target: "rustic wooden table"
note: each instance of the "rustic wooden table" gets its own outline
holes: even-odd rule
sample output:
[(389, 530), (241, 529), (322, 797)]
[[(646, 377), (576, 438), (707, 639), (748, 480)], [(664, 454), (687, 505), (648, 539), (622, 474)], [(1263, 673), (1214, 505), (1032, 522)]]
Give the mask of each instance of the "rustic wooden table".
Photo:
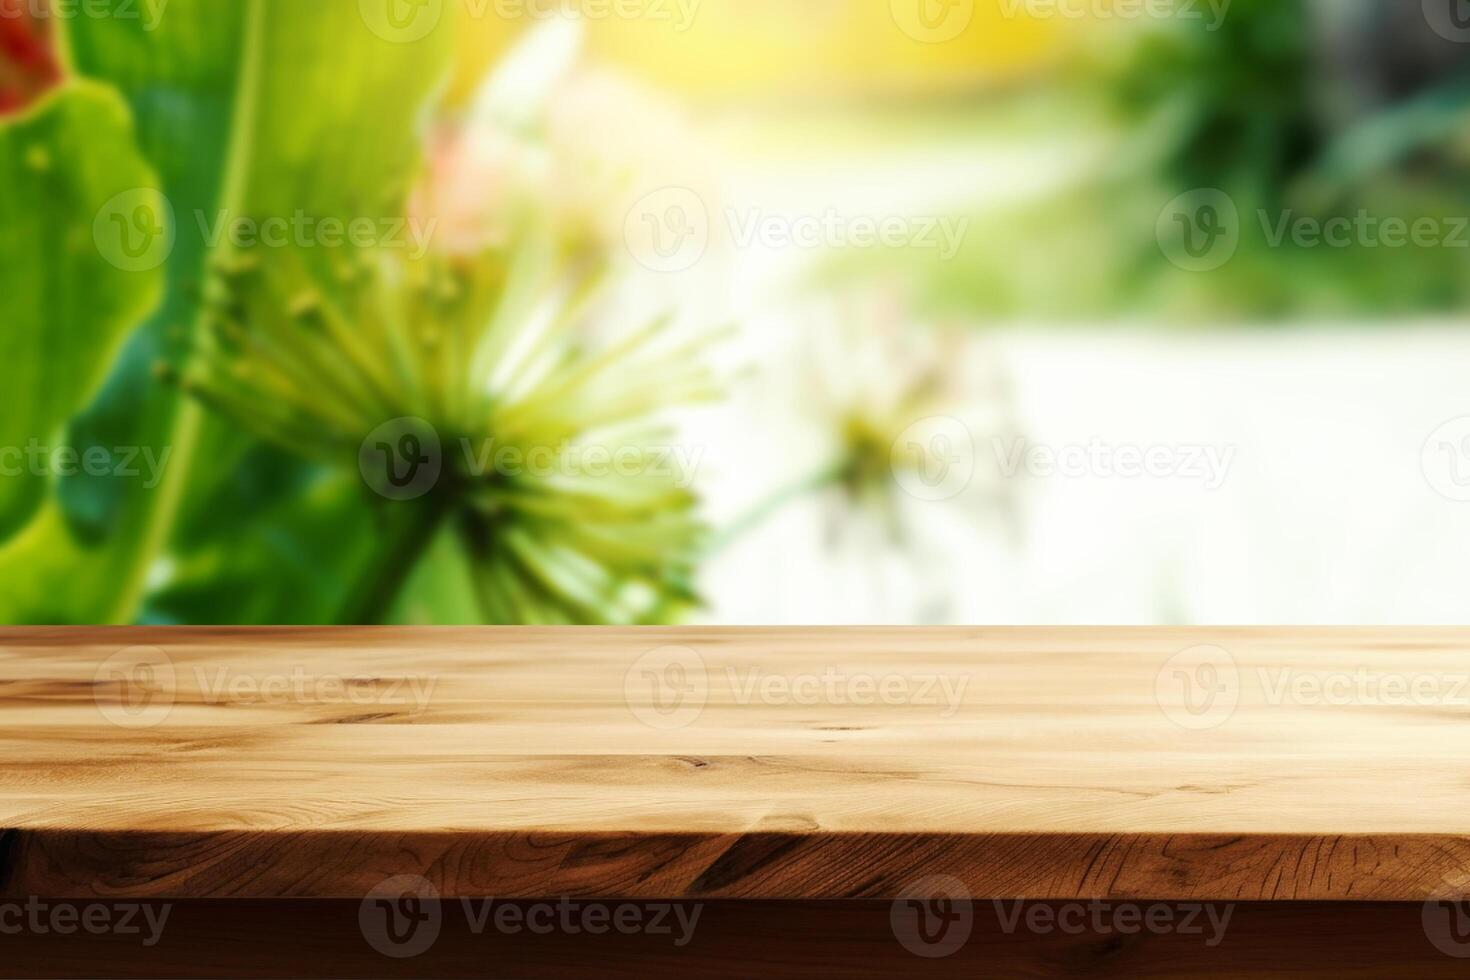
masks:
[(32, 629), (0, 630), (0, 948), (0, 976), (511, 976), (782, 975), (1459, 976), (1470, 970), (1470, 764), (1470, 630), (1345, 629), (573, 630), (509, 629)]

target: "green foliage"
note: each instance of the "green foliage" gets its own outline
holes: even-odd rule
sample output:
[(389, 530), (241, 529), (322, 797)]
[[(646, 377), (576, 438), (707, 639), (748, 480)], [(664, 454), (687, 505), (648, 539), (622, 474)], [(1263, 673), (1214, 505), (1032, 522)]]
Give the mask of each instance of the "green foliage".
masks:
[[(236, 253), (207, 280), (212, 314), (202, 359), (184, 375), (183, 386), (257, 434), (309, 458), (356, 469), (384, 496), (396, 541), (348, 617), (361, 622), (384, 616), (399, 586), (444, 522), (461, 534), (484, 618), (499, 623), (643, 622), (693, 598), (688, 585), (701, 534), (692, 497), (656, 447), (670, 436), (655, 423), (661, 408), (715, 394), (714, 382), (692, 359), (695, 347), (660, 344), (666, 320), (628, 337), (601, 341), (590, 331), (589, 304), (601, 276), (598, 266), (564, 250), (552, 229), (533, 210), (521, 232), (472, 256), (416, 258), (400, 249), (344, 250), (330, 267), (255, 250)], [(431, 484), (397, 497), (391, 470), (409, 462), (396, 448), (407, 437), (438, 471)], [(588, 449), (622, 453), (617, 470), (587, 465)]]
[[(234, 474), (249, 444), (233, 425), (206, 417), (199, 406), (153, 378), (158, 361), (189, 359), (203, 311), (200, 284), (211, 244), (200, 229), (223, 215), (258, 219), (302, 211), (317, 216), (390, 213), (400, 206), (419, 151), (417, 121), (448, 64), (447, 28), (412, 43), (393, 43), (371, 32), (353, 3), (303, 3), (296, 0), (175, 0), (148, 0), (156, 16), (67, 18), (67, 46), (75, 72), (117, 88), (131, 107), (142, 154), (152, 165), (177, 222), (164, 297), (144, 323), (133, 309), (135, 330), (95, 403), (75, 421), (66, 444), (79, 448), (145, 447), (171, 456), (162, 484), (152, 488), (108, 477), (71, 477), (0, 552), (0, 619), (11, 622), (126, 622), (139, 616), (147, 581), (182, 521), (206, 506)], [(264, 575), (253, 588), (283, 590), (270, 601), (219, 591), (210, 619), (249, 622), (247, 609), (263, 604), (285, 620), (310, 621), (315, 599), (288, 593), (296, 583)], [(187, 567), (207, 561), (208, 549), (228, 546), (229, 527), (217, 543), (195, 541), (196, 554), (179, 556)], [(15, 201), (45, 219), (57, 202), (48, 195)], [(59, 143), (41, 148), (60, 161), (78, 152), (77, 146)], [(0, 267), (15, 267), (19, 243), (7, 240)], [(261, 489), (281, 507), (293, 488)], [(106, 143), (84, 147), (84, 154), (107, 153)]]
[[(68, 19), (70, 68), (84, 77), (35, 116), (0, 126), (0, 175), (21, 192), (0, 206), (9, 234), (0, 235), (1, 283), (16, 282), (23, 327), (4, 349), (20, 362), (55, 369), (26, 375), (33, 411), (7, 420), (0, 445), (46, 431), (80, 452), (140, 449), (166, 461), (157, 481), (127, 483), (103, 472), (5, 484), (0, 516), (18, 530), (0, 549), (0, 619), (12, 622), (373, 622), (391, 619), (520, 623), (664, 622), (692, 603), (692, 566), (703, 536), (688, 486), (658, 461), (662, 408), (714, 393), (689, 344), (671, 342), (662, 320), (626, 339), (605, 336), (593, 315), (605, 264), (601, 245), (541, 194), (519, 202), (508, 239), (473, 252), (426, 253), (409, 215), (431, 101), (449, 65), (448, 21), (412, 39), (368, 23), (359, 4), (270, 0), (147, 0), (142, 16)], [(375, 447), (396, 448), (405, 419), (427, 426), (442, 449), (443, 476), (420, 492), (397, 494), (394, 460), (373, 462)], [(579, 446), (619, 452), (614, 470), (588, 464)]]
[[(978, 211), (959, 255), (947, 262), (924, 250), (845, 260), (839, 272), (897, 276), (918, 284), (920, 298), (940, 310), (1007, 321), (1096, 323), (1101, 318), (1193, 324), (1373, 319), (1470, 309), (1470, 281), (1463, 273), (1470, 233), (1455, 235), (1470, 211), (1466, 133), (1470, 133), (1470, 79), (1453, 64), (1414, 95), (1345, 119), (1329, 113), (1325, 96), (1343, 83), (1327, 76), (1327, 38), (1303, 2), (1236, 0), (1214, 31), (1200, 20), (1174, 20), (1123, 31), (1075, 65), (1060, 84), (1071, 110), (1053, 114), (1058, 126), (1112, 127), (1111, 144), (1085, 179), (1042, 199)], [(1156, 236), (1156, 223), (1168, 204), (1184, 192), (1209, 188), (1226, 192), (1239, 212), (1240, 245), (1226, 264), (1206, 272), (1186, 271), (1168, 261)], [(1276, 237), (1283, 223), (1358, 222), (1360, 214), (1371, 221), (1430, 219), (1450, 243), (1384, 245), (1376, 234), (1354, 234), (1346, 245), (1323, 245)], [(1406, 17), (1412, 28), (1428, 35), (1428, 26)], [(1349, 61), (1347, 74), (1370, 68)]]
[(1157, 143), (1141, 151), (1151, 155), (1164, 182), (1181, 188), (1226, 187), (1269, 203), (1321, 149), (1322, 132), (1314, 116), (1312, 26), (1303, 3), (1274, 0), (1235, 0), (1213, 31), (1200, 21), (1179, 20), (1145, 32), (1121, 50), (1121, 64), (1092, 66), (1107, 82), (1100, 87), (1113, 112), (1136, 138)]
[(126, 106), (114, 93), (100, 86), (76, 82), (54, 93), (25, 116), (0, 129), (0, 296), (4, 297), (7, 320), (0, 334), (0, 361), (27, 368), (9, 372), (6, 411), (0, 415), (0, 444), (22, 454), (0, 460), (6, 471), (0, 482), (0, 540), (21, 527), (43, 503), (54, 465), (69, 468), (78, 463), (55, 458), (64, 424), (95, 391), (127, 331), (158, 302), (163, 278), (154, 270), (125, 270), (110, 262), (94, 242), (94, 233), (111, 234), (107, 220), (129, 221), (137, 208), (145, 214), (156, 201), (155, 178), (137, 151)]

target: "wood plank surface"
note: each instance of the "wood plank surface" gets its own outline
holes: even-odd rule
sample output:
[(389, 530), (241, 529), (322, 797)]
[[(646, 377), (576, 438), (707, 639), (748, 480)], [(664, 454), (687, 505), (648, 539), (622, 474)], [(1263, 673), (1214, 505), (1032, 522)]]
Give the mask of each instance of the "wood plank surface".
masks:
[(443, 898), (474, 895), (721, 899), (888, 899), (956, 886), (972, 898), (1417, 902), (1465, 897), (1470, 868), (1470, 629), (963, 629), (912, 630), (164, 629), (27, 629), (0, 630), (0, 894), (180, 898), (360, 898), (394, 875), (419, 876)]

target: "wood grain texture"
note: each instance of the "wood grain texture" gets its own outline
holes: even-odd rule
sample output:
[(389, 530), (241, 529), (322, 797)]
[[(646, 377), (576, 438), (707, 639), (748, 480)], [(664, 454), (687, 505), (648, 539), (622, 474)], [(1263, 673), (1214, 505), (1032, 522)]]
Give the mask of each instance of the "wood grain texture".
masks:
[(975, 898), (1412, 902), (1464, 895), (1470, 879), (1469, 630), (1147, 629), (780, 630), (38, 629), (0, 630), (0, 894), (180, 898), (360, 898), (390, 875), (422, 875), (445, 897), (483, 895), (722, 899), (894, 899), (930, 875), (953, 877)]

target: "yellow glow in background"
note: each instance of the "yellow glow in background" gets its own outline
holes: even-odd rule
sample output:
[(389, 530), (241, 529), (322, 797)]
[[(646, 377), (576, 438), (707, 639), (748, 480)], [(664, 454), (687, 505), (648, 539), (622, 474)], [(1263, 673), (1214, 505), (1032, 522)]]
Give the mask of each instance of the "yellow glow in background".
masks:
[[(579, 0), (590, 13), (585, 19), (592, 55), (637, 74), (668, 92), (709, 99), (815, 99), (836, 97), (938, 94), (1014, 79), (1053, 63), (1079, 22), (1062, 17), (1035, 18), (994, 0), (952, 0), (954, 7), (944, 8), (945, 0)], [(461, 98), (521, 30), (543, 18), (524, 12), (514, 18), (503, 15), (524, 8), (514, 0), (453, 0), (459, 7), (460, 62), (453, 95)], [(947, 10), (951, 27), (962, 28), (951, 40), (927, 41), (913, 37), (920, 4), (933, 4), (928, 13)], [(642, 6), (646, 16), (634, 18), (607, 14), (619, 1)], [(526, 0), (548, 6), (554, 0)]]

